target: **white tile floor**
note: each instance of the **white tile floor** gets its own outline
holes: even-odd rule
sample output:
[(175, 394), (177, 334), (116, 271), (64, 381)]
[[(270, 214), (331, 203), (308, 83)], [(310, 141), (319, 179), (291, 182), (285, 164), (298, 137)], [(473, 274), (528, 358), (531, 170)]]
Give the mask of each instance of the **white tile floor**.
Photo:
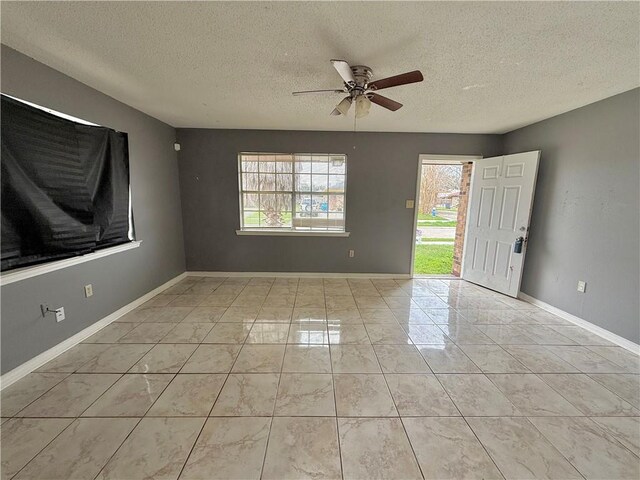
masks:
[(388, 478), (481, 478), (640, 479), (640, 362), (637, 356), (557, 317), (532, 306), (458, 280), (211, 278), (189, 277), (2, 392), (2, 479), (113, 479)]

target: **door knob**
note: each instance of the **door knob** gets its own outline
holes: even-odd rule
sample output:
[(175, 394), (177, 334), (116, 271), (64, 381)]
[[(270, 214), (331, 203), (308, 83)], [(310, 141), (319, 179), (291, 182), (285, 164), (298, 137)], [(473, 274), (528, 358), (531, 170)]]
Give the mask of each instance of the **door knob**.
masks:
[(519, 254), (523, 253), (522, 252), (522, 248), (524, 243), (524, 237), (521, 236), (517, 238), (514, 245), (514, 253)]

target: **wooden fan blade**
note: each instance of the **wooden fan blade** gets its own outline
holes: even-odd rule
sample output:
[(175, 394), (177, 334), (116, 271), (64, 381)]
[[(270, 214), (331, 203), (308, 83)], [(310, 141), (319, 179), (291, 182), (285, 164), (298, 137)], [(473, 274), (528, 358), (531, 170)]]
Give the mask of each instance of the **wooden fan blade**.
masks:
[(351, 68), (347, 62), (343, 60), (332, 59), (331, 62), (334, 67), (337, 71), (345, 83), (350, 84), (355, 84), (355, 79), (352, 72)]
[(317, 90), (301, 91), (293, 92), (291, 93), (295, 96), (309, 94), (313, 94), (334, 93), (346, 93), (344, 89), (324, 89), (322, 90)]
[(422, 73), (418, 70), (409, 72), (394, 76), (374, 81), (368, 84), (368, 88), (372, 90), (378, 90), (402, 85), (420, 82), (424, 80)]
[(403, 105), (400, 103), (383, 96), (373, 93), (367, 94), (367, 96), (371, 101), (376, 104), (392, 111), (396, 111), (402, 107)]

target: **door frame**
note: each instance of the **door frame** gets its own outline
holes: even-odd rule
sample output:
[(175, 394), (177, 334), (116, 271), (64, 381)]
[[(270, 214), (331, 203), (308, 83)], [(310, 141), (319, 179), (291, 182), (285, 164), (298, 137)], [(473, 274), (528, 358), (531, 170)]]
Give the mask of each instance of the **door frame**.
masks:
[[(435, 277), (442, 277), (442, 275), (414, 275), (415, 250), (416, 242), (416, 235), (420, 201), (420, 187), (422, 176), (422, 168), (423, 164), (442, 165), (455, 165), (473, 162), (484, 157), (480, 155), (452, 155), (430, 154), (419, 154), (417, 165), (417, 177), (414, 204), (414, 217), (412, 235), (410, 273), (410, 278)], [(465, 268), (462, 263), (461, 269)], [(466, 235), (466, 224), (465, 226), (465, 237)], [(470, 196), (471, 191), (467, 194)]]

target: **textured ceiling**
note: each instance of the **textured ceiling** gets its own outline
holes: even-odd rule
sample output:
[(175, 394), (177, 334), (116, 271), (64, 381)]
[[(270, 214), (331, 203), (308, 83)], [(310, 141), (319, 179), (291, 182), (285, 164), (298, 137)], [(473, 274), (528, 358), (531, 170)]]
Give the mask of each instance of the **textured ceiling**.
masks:
[(341, 57), (352, 63), (371, 66), (377, 79), (418, 68), (424, 73), (425, 82), (380, 92), (406, 105), (395, 114), (374, 105), (369, 116), (358, 121), (358, 130), (376, 131), (502, 133), (639, 86), (639, 3), (511, 2), (484, 3), (480, 2), (371, 2), (255, 2), (2, 2), (2, 42), (115, 98), (177, 127), (319, 130), (352, 130), (354, 118), (328, 116), (340, 96), (292, 97), (293, 90), (341, 87), (341, 81), (328, 59)]

